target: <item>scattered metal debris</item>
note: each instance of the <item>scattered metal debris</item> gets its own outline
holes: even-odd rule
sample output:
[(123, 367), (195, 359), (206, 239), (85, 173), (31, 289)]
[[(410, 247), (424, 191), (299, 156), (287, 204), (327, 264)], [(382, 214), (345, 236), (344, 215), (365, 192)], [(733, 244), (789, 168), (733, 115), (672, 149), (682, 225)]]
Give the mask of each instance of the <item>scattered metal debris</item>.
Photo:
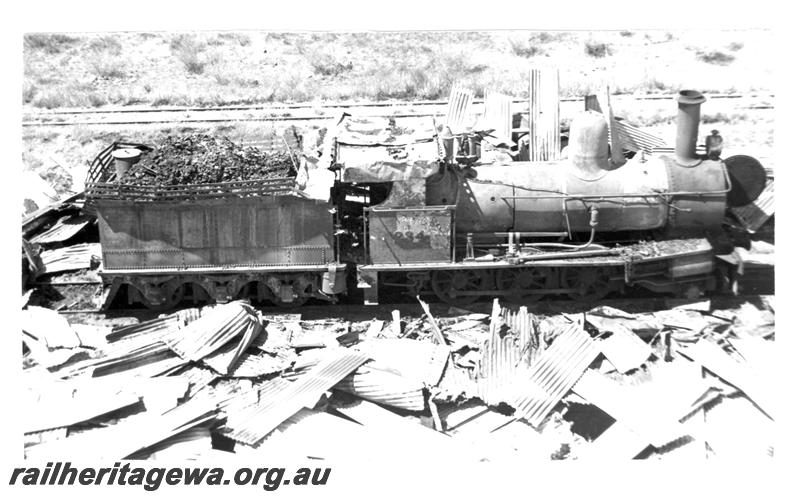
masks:
[[(305, 320), (301, 315), (265, 315), (242, 301), (200, 309), (190, 308), (142, 322), (115, 328), (66, 322), (58, 313), (27, 305), (25, 376), (27, 386), (25, 440), (27, 458), (112, 459), (205, 459), (216, 455), (278, 453), (300, 458), (341, 458), (353, 453), (345, 445), (356, 440), (366, 444), (360, 454), (379, 460), (386, 450), (408, 451), (425, 446), (427, 461), (557, 458), (624, 459), (647, 457), (706, 457), (772, 451), (774, 398), (769, 385), (773, 371), (774, 314), (765, 300), (728, 307), (682, 303), (669, 310), (637, 314), (601, 306), (583, 314), (533, 315), (525, 307), (509, 308), (494, 300), (490, 315), (453, 308), (438, 318), (424, 302), (425, 315), (408, 318), (395, 309), (386, 318), (355, 322), (344, 319)], [(737, 447), (727, 430), (739, 421), (750, 424), (747, 443)], [(614, 422), (593, 423), (599, 409)], [(47, 319), (60, 321), (48, 329)]]
[(39, 255), (41, 266), (38, 271), (38, 275), (42, 275), (80, 269), (88, 269), (99, 263), (101, 259), (101, 251), (100, 244), (96, 243), (86, 243), (55, 249), (42, 251)]

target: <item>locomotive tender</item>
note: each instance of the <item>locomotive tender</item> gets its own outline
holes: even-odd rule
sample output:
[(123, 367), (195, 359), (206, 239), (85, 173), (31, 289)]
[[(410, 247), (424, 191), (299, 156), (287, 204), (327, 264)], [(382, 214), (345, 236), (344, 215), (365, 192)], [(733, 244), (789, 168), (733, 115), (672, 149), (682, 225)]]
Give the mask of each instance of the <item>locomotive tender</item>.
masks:
[[(705, 98), (695, 91), (682, 91), (678, 97), (677, 138), (674, 154), (638, 156), (622, 162), (610, 155), (608, 124), (602, 113), (583, 111), (571, 121), (567, 159), (547, 162), (464, 160), (454, 153), (452, 139), (436, 130), (408, 132), (388, 118), (384, 127), (368, 119), (345, 117), (330, 134), (327, 152), (305, 166), (308, 180), (332, 179), (323, 197), (310, 198), (299, 179), (282, 179), (153, 188), (116, 183), (110, 155), (119, 148), (145, 146), (114, 143), (96, 158), (87, 180), (87, 198), (97, 211), (103, 255), (102, 277), (110, 286), (108, 302), (125, 288), (129, 299), (156, 308), (171, 308), (183, 299), (226, 301), (238, 297), (296, 306), (311, 298), (333, 301), (347, 290), (354, 272), (367, 302), (378, 302), (380, 286), (402, 286), (412, 294), (433, 294), (450, 304), (463, 305), (488, 295), (528, 301), (555, 294), (594, 300), (635, 287), (693, 297), (719, 287), (716, 271), (729, 265), (715, 256), (721, 252), (716, 242), (728, 207), (745, 205), (759, 196), (767, 175), (756, 159), (740, 155), (721, 161), (716, 134), (703, 154), (696, 153), (700, 107)], [(464, 135), (462, 146), (474, 149), (475, 134)]]

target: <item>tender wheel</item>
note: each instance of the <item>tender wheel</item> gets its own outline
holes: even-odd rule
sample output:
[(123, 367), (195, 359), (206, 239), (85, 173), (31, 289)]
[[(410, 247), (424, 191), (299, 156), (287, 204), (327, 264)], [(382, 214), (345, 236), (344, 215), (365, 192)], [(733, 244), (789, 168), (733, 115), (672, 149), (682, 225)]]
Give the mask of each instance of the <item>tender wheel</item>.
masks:
[(184, 297), (184, 289), (183, 285), (176, 285), (165, 292), (165, 301), (161, 304), (154, 304), (145, 300), (144, 302), (148, 309), (155, 311), (165, 311), (173, 309), (178, 306), (178, 305)]
[(524, 268), (509, 268), (499, 270), (495, 279), (496, 287), (500, 293), (505, 293), (506, 297), (515, 301), (524, 302), (537, 301), (546, 295), (534, 292), (538, 289), (545, 289), (549, 288), (550, 276), (546, 269), (530, 267)]
[(272, 300), (275, 305), (279, 307), (294, 308), (302, 306), (308, 301), (309, 297), (307, 296), (299, 296), (294, 298), (291, 302), (280, 302), (277, 298)]
[(479, 295), (458, 295), (462, 292), (475, 292), (487, 289), (488, 281), (485, 273), (481, 270), (440, 270), (432, 273), (431, 280), (431, 285), (434, 292), (439, 299), (455, 306), (463, 306), (476, 302), (481, 296)]
[(276, 304), (276, 299), (273, 293), (265, 283), (257, 281), (251, 281), (242, 286), (236, 296), (237, 299), (249, 300), (251, 304), (265, 306)]
[(566, 294), (572, 299), (588, 301), (596, 301), (605, 297), (612, 291), (612, 286), (609, 279), (610, 275), (607, 271), (591, 268), (564, 268), (561, 277), (561, 284), (563, 288), (578, 289), (578, 291)]

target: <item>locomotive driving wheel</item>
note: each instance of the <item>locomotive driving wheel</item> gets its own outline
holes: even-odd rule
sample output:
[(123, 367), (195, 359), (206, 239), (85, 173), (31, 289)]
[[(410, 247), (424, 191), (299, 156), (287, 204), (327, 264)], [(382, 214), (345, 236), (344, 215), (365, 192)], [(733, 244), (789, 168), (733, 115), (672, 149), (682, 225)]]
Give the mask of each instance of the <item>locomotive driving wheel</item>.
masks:
[(608, 295), (612, 290), (612, 286), (610, 280), (610, 274), (606, 271), (596, 268), (585, 268), (564, 268), (561, 275), (561, 284), (563, 288), (572, 289), (577, 290), (566, 294), (571, 298), (576, 300), (591, 301), (596, 301), (601, 299)]
[(486, 273), (481, 270), (439, 270), (432, 273), (431, 280), (431, 285), (434, 292), (441, 301), (457, 306), (461, 306), (468, 305), (476, 301), (481, 297), (480, 294), (461, 295), (466, 292), (476, 292), (485, 290), (487, 284)]
[(498, 291), (505, 294), (511, 300), (523, 302), (537, 301), (546, 295), (535, 291), (549, 288), (552, 274), (543, 268), (527, 267), (523, 268), (510, 268), (498, 270), (495, 280)]

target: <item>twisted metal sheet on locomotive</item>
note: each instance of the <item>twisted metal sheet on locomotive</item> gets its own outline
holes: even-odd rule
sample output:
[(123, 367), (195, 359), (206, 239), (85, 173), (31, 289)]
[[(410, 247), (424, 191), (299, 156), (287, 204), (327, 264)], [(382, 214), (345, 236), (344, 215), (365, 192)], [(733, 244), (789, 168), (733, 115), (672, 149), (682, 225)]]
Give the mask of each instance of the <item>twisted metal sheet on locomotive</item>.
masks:
[(758, 196), (763, 169), (755, 159), (740, 155), (721, 161), (718, 143), (700, 156), (696, 150), (702, 95), (685, 90), (680, 94), (675, 154), (642, 156), (618, 163), (610, 159), (608, 124), (604, 116), (590, 110), (577, 115), (571, 123), (567, 159), (550, 162), (479, 160), (479, 134), (463, 134), (461, 143), (440, 131), (431, 117), (430, 127), (403, 128), (398, 119), (345, 117), (330, 131), (313, 159), (307, 152), (298, 178), (162, 187), (131, 186), (116, 182), (112, 154), (128, 146), (148, 150), (148, 146), (114, 143), (95, 159), (87, 180), (87, 198), (97, 212), (103, 256), (102, 277), (110, 285), (107, 303), (126, 288), (128, 301), (166, 309), (185, 299), (226, 301), (238, 297), (296, 306), (311, 298), (333, 301), (346, 292), (355, 272), (367, 303), (378, 302), (380, 287), (402, 286), (412, 294), (434, 294), (445, 302), (462, 305), (488, 295), (527, 301), (556, 294), (593, 300), (634, 287), (692, 296), (718, 288), (718, 270), (727, 268), (714, 243), (727, 208), (747, 204)]

